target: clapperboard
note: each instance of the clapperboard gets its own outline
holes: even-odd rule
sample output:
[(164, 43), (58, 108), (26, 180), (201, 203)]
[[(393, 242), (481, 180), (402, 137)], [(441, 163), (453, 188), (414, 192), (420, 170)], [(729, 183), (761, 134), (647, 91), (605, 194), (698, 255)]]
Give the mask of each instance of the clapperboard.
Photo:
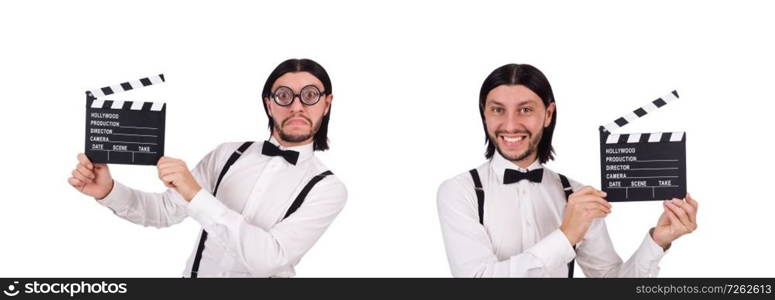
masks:
[(616, 134), (614, 131), (680, 98), (676, 90), (672, 92), (641, 107), (607, 125), (600, 126), (601, 184), (602, 190), (607, 193), (607, 200), (612, 202), (627, 201), (665, 200), (673, 198), (683, 198), (687, 192), (686, 181), (686, 132), (665, 132)]
[(166, 104), (162, 102), (146, 102), (107, 100), (102, 98), (117, 93), (124, 92), (165, 82), (164, 74), (157, 75), (94, 90), (86, 91), (86, 126), (85, 153), (90, 160), (95, 163), (129, 164), (136, 165), (156, 165), (157, 161), (164, 153), (164, 139)]

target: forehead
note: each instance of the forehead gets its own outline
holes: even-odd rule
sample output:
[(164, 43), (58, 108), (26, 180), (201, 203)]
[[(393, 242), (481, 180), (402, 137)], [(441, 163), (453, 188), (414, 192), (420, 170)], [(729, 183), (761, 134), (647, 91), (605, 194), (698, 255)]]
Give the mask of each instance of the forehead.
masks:
[(488, 92), (486, 99), (485, 104), (494, 101), (504, 105), (515, 105), (532, 102), (543, 103), (539, 96), (531, 90), (523, 85), (501, 85)]
[(281, 86), (285, 86), (297, 91), (304, 87), (308, 85), (315, 85), (318, 89), (323, 90), (323, 86), (322, 82), (309, 72), (290, 72), (284, 74), (277, 78), (274, 83), (271, 90), (273, 90)]

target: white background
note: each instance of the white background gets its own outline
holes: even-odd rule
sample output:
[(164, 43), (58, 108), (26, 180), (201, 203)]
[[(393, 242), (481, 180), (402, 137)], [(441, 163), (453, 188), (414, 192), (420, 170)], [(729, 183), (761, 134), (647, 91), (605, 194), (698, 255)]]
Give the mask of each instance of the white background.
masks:
[[(330, 128), (331, 151), (317, 154), (348, 186), (349, 200), (342, 213), (297, 267), (298, 276), (377, 276), (399, 277), (450, 276), (436, 212), (436, 189), (443, 180), (483, 163), (484, 143), (477, 107), (479, 86), (490, 71), (506, 63), (530, 63), (542, 70), (551, 81), (558, 104), (558, 121), (554, 142), (558, 158), (547, 166), (585, 183), (599, 187), (599, 148), (597, 127), (676, 88), (681, 99), (625, 128), (621, 132), (687, 131), (688, 187), (700, 204), (698, 231), (675, 242), (661, 264), (661, 276), (775, 276), (773, 248), (772, 140), (774, 47), (772, 9), (768, 2), (654, 1), (638, 4), (614, 2), (519, 2), (435, 3), (388, 1), (382, 3), (274, 1), (270, 3), (134, 1), (130, 2), (16, 1), (0, 3), (0, 127), (2, 131), (0, 222), (0, 276), (180, 276), (200, 228), (192, 219), (167, 229), (145, 228), (126, 222), (69, 186), (66, 180), (84, 143), (84, 91), (163, 72), (168, 83), (111, 97), (118, 100), (167, 101), (166, 155), (184, 159), (191, 166), (222, 141), (263, 140), (269, 135), (259, 97), (265, 78), (276, 65), (287, 58), (304, 57), (319, 61), (332, 75), (334, 98)], [(661, 213), (661, 203), (617, 203), (607, 221), (617, 251), (626, 260)], [(164, 191), (154, 168), (111, 165), (113, 176), (132, 187), (148, 191)]]

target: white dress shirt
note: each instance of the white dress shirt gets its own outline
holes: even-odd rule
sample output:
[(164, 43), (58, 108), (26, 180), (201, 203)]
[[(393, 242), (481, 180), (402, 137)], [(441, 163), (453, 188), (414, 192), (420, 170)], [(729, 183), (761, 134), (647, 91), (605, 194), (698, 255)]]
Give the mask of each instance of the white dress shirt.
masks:
[[(504, 158), (496, 151), (492, 159), (477, 168), (484, 189), (484, 227), (479, 223), (477, 198), (475, 193), (473, 180), (469, 172), (465, 172), (442, 183), (438, 191), (438, 211), (448, 259), (453, 276), (458, 277), (568, 277), (568, 264), (574, 257), (587, 277), (656, 277), (659, 262), (664, 254), (664, 250), (647, 233), (641, 245), (628, 261), (624, 263), (615, 251), (609, 236), (603, 219), (595, 219), (575, 251), (560, 228), (566, 204), (566, 199), (558, 174), (541, 165), (537, 160), (525, 170)], [(504, 171), (508, 168), (525, 172), (543, 167), (543, 179), (539, 184), (525, 180), (510, 184), (503, 184)], [(569, 180), (575, 192), (582, 187), (579, 183)]]
[[(177, 224), (189, 216), (199, 222), (208, 233), (198, 273), (198, 277), (289, 277), (295, 275), (294, 267), (319, 238), (345, 205), (347, 195), (345, 187), (334, 174), (327, 176), (315, 185), (296, 212), (283, 221), (282, 218), (297, 195), (312, 178), (328, 169), (314, 155), (312, 143), (305, 145), (279, 149), (299, 151), (299, 156), (296, 165), (290, 164), (281, 156), (266, 156), (261, 154), (262, 142), (256, 142), (247, 149), (228, 171), (220, 183), (216, 198), (212, 193), (219, 175), (228, 158), (242, 143), (223, 143), (203, 158), (191, 172), (202, 188), (188, 204), (173, 188), (161, 193), (150, 193), (129, 188), (116, 181), (112, 190), (106, 197), (98, 202), (109, 208), (117, 215), (136, 224), (160, 228)], [(199, 240), (198, 236), (183, 275), (189, 277)], [(271, 139), (272, 144), (278, 145), (277, 140)]]

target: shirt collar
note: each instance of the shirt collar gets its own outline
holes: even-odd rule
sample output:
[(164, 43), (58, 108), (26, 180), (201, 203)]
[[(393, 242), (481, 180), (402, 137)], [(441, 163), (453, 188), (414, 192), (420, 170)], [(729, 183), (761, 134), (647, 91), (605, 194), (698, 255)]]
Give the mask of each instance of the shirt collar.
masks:
[(504, 179), (503, 177), (506, 169), (512, 169), (517, 170), (521, 172), (526, 172), (531, 171), (537, 169), (543, 168), (543, 165), (540, 163), (538, 158), (530, 165), (526, 169), (519, 166), (503, 157), (500, 152), (496, 150), (490, 162), (491, 169), (493, 170), (499, 182), (503, 183)]
[(314, 155), (313, 145), (314, 141), (303, 145), (288, 147), (283, 146), (276, 140), (273, 135), (268, 141), (277, 146), (282, 150), (290, 150), (294, 151), (299, 152), (299, 157), (296, 163), (297, 166), (302, 162)]

